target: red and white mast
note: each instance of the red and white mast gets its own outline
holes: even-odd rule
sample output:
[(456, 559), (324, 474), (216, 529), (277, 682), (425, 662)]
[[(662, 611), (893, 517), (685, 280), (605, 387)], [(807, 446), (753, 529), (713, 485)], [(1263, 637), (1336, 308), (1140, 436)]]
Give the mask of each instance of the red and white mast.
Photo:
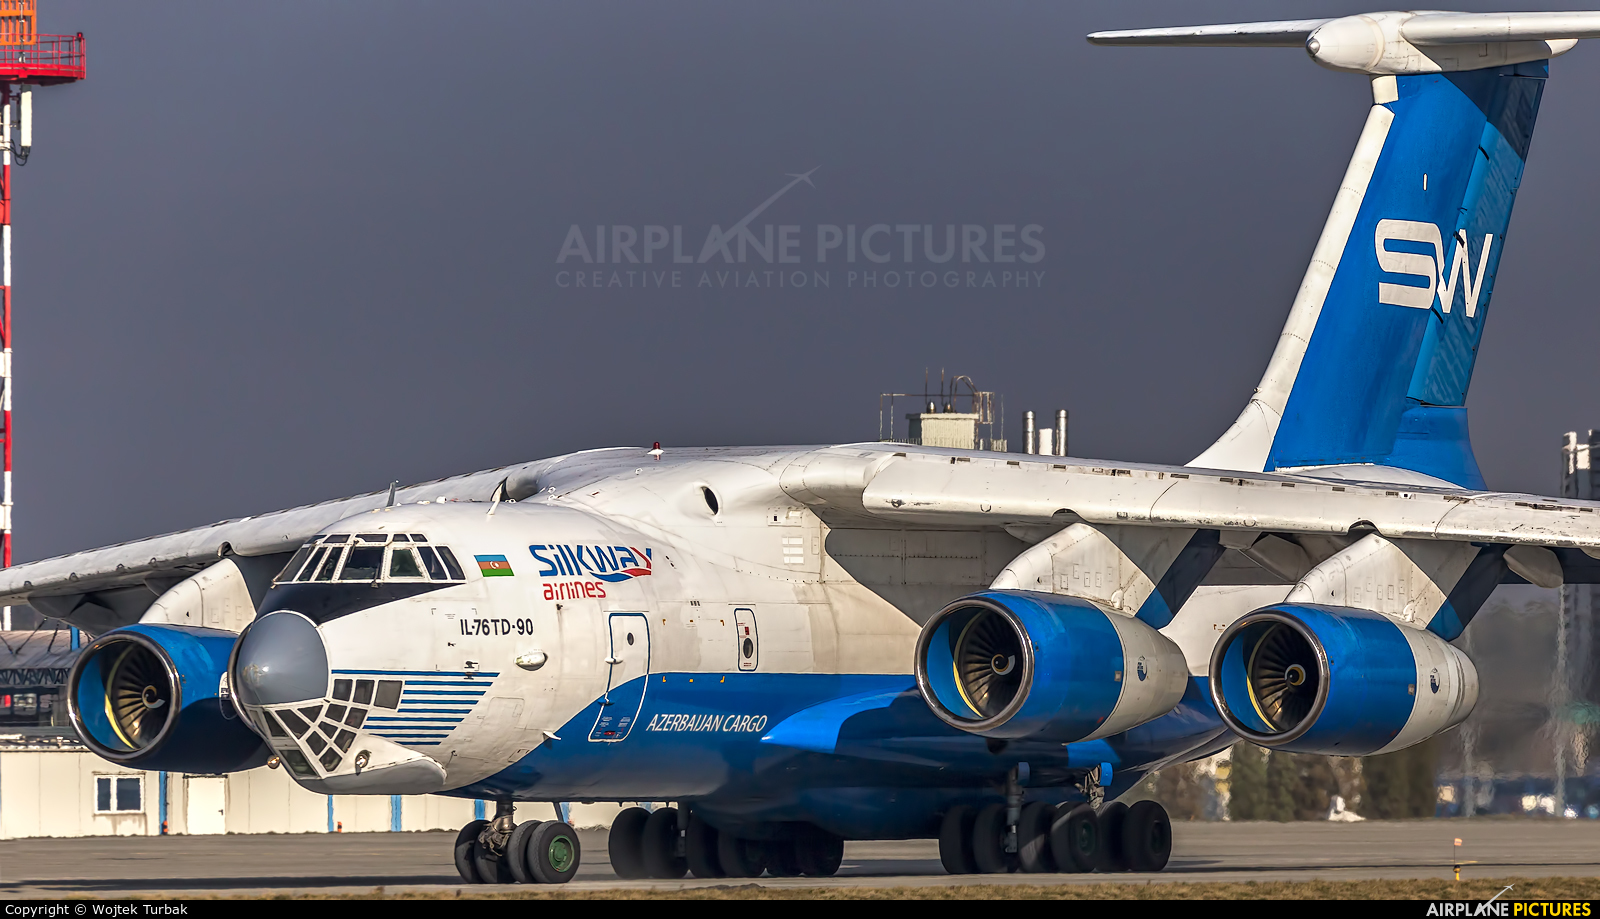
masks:
[[(26, 162), (32, 146), (32, 87), (75, 82), (85, 77), (84, 37), (81, 32), (74, 35), (45, 35), (36, 31), (37, 0), (0, 0), (0, 263), (0, 364), (0, 458), (3, 462), (3, 489), (0, 493), (0, 566), (10, 567), (13, 553), (13, 428), (12, 221), (12, 168)], [(0, 628), (12, 629), (12, 609), (5, 606)]]

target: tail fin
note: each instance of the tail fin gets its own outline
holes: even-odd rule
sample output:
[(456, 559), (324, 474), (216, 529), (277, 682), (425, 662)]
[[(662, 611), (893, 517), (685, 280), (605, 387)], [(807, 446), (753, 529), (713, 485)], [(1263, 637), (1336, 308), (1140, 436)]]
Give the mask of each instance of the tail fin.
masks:
[(1276, 351), (1252, 402), (1227, 434), (1192, 463), (1198, 466), (1265, 470), (1358, 463), (1401, 467), (1476, 489), (1484, 485), (1469, 442), (1465, 400), (1548, 67), (1544, 61), (1455, 73), (1375, 77), (1375, 102)]
[(1600, 36), (1600, 14), (1510, 14), (1389, 13), (1322, 21), (1271, 23), (1098, 34), (1090, 40), (1105, 44), (1299, 44), (1326, 67), (1372, 75), (1374, 103), (1267, 371), (1250, 402), (1227, 433), (1190, 464), (1212, 468), (1268, 470), (1356, 464), (1398, 467), (1477, 489), (1484, 484), (1471, 448), (1464, 404), (1548, 68), (1548, 58), (1571, 48), (1577, 38)]

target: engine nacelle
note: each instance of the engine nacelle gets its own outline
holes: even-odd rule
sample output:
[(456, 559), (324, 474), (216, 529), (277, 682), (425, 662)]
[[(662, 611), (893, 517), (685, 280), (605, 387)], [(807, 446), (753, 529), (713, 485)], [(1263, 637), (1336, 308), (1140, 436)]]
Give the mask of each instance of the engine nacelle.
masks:
[(1338, 755), (1365, 755), (1403, 749), (1456, 725), (1469, 715), (1477, 700), (1478, 678), (1470, 659), (1433, 633), (1406, 626), (1380, 613), (1350, 608), (1287, 604), (1259, 609), (1240, 618), (1223, 633), (1211, 657), (1210, 683), (1213, 699), (1224, 722), (1238, 735), (1257, 744), (1289, 751)]
[(1181, 650), (1170, 640), (1138, 619), (1109, 613), (1082, 599), (1025, 591), (988, 591), (955, 601), (925, 623), (916, 645), (915, 670), (921, 694), (934, 713), (949, 725), (987, 737), (1077, 742), (1116, 734), (1170, 712), (1182, 698), (1189, 673)]
[(238, 715), (231, 699), (224, 696), (224, 679), (237, 635), (223, 630), (161, 625), (135, 625), (107, 632), (84, 648), (69, 674), (67, 689), (68, 716), (85, 744), (98, 755), (117, 763), (146, 769), (204, 773), (239, 771), (264, 764), (271, 753), (259, 737)]

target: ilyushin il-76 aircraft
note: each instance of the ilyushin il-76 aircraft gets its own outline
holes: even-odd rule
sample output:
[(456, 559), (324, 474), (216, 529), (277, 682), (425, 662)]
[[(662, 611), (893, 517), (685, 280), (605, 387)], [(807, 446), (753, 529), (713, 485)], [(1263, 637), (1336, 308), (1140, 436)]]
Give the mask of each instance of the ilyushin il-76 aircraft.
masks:
[(562, 819), (516, 821), (515, 802), (667, 802), (620, 810), (608, 837), (609, 862), (622, 878), (828, 876), (840, 868), (844, 840), (935, 838), (950, 873), (1162, 870), (1171, 852), (1170, 820), (1158, 803), (1115, 801), (1154, 769), (1215, 754), (1241, 739), (1277, 750), (1352, 756), (1398, 751), (1460, 724), (1480, 694), (1474, 663), (1452, 645), (1499, 583), (1600, 583), (1600, 503), (1487, 491), (1469, 441), (1465, 400), (1551, 59), (1600, 34), (1600, 12), (1518, 13), (1383, 12), (1339, 18), (1093, 33), (1093, 44), (1300, 47), (1323, 68), (1366, 76), (1374, 100), (1264, 376), (1231, 428), (1186, 466), (867, 443), (808, 447), (597, 449), (198, 528), (18, 566), (0, 573), (0, 602), (26, 603), (93, 633), (68, 677), (69, 718), (87, 746), (110, 761), (150, 769), (214, 774), (276, 764), (317, 794), (445, 794), (496, 802), (493, 817), (461, 828), (453, 855), (466, 882), (564, 883), (583, 859), (577, 834)]

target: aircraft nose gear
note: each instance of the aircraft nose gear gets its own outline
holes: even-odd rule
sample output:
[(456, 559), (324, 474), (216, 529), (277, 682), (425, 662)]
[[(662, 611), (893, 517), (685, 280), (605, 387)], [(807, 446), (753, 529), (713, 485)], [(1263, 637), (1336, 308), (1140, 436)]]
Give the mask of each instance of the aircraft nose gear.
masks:
[(477, 820), (465, 825), (458, 835), (455, 846), (455, 864), (462, 879), (468, 883), (565, 883), (574, 877), (581, 862), (581, 846), (576, 831), (560, 818), (560, 806), (556, 810), (559, 819), (551, 821), (529, 821), (518, 825), (514, 820), (512, 802), (508, 799), (497, 801), (495, 818), (491, 821)]

